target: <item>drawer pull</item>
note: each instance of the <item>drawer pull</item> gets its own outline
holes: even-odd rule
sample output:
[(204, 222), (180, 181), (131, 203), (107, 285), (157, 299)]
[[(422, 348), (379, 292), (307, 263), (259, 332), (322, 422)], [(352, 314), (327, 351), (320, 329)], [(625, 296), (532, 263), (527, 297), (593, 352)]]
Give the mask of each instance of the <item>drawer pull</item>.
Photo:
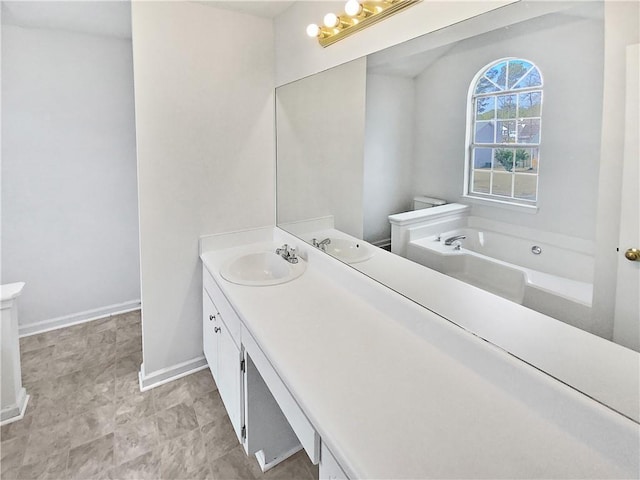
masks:
[(214, 329), (215, 334), (216, 333), (219, 333), (221, 330), (221, 328), (216, 326)]

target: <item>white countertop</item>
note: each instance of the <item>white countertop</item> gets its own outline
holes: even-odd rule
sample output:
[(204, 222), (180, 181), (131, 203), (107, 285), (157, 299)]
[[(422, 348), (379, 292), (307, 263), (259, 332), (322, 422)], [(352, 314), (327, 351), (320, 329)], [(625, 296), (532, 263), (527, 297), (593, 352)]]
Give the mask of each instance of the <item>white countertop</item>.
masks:
[[(637, 478), (639, 474), (639, 425), (601, 405), (469, 333), (318, 252), (309, 250), (307, 272), (295, 281), (270, 287), (249, 287), (228, 283), (217, 273), (223, 260), (253, 246), (203, 252), (202, 260), (326, 444), (351, 478)], [(353, 292), (366, 290), (389, 297), (389, 316)], [(411, 321), (398, 322), (395, 315), (411, 316)]]

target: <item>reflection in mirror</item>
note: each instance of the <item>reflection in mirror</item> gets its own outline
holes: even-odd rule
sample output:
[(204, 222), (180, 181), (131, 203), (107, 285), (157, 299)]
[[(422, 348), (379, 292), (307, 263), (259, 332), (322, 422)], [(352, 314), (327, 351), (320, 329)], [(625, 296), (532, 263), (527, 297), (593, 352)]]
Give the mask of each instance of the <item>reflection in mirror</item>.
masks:
[[(308, 242), (334, 241), (350, 248), (352, 255), (321, 249), (454, 322), (454, 308), (439, 302), (436, 291), (425, 292), (421, 285), (434, 270), (448, 275), (437, 282), (444, 292), (452, 277), (561, 321), (558, 332), (568, 325), (612, 339), (614, 327), (613, 311), (594, 316), (594, 277), (597, 250), (599, 197), (595, 194), (602, 179), (603, 95), (609, 49), (605, 45), (605, 6), (602, 2), (519, 2), (277, 89), (277, 225)], [(637, 301), (624, 329), (629, 332), (615, 341), (640, 351)], [(484, 325), (470, 323), (462, 326), (510, 351), (509, 347), (483, 333)], [(599, 297), (615, 298), (615, 285), (596, 283), (596, 288), (608, 290)], [(544, 359), (517, 355), (545, 371)], [(637, 7), (629, 1), (627, 14), (637, 14)], [(637, 21), (629, 37), (638, 41)], [(585, 334), (582, 346), (586, 352), (591, 336)], [(371, 255), (355, 255), (358, 249), (370, 249)], [(638, 357), (628, 350), (631, 367)], [(365, 258), (354, 263), (348, 258)]]

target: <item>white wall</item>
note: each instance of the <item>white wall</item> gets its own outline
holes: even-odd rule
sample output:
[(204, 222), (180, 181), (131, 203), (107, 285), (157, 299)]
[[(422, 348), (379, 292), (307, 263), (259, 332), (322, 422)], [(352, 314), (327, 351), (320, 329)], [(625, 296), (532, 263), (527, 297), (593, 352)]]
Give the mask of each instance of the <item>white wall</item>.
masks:
[(25, 28), (4, 24), (2, 30), (2, 283), (22, 281), (27, 283), (20, 301), (21, 332), (29, 332), (137, 306), (140, 297), (136, 171), (131, 40), (35, 28)]
[(320, 24), (325, 14), (331, 12), (338, 14), (343, 12), (345, 2), (305, 1), (297, 2), (275, 19), (276, 84), (281, 85), (307, 76), (424, 34), (513, 2), (516, 0), (450, 1), (433, 1), (429, 0), (417, 4), (376, 24), (325, 48), (321, 47), (316, 39), (310, 38), (306, 35), (305, 28), (310, 23)]
[(467, 97), (471, 80), (486, 65), (498, 59), (510, 56), (520, 57), (534, 62), (540, 69), (544, 78), (544, 95), (542, 111), (542, 140), (537, 214), (533, 215), (491, 206), (473, 206), (473, 214), (510, 223), (591, 240), (595, 239), (596, 211), (600, 147), (603, 52), (603, 27), (601, 19), (559, 14), (532, 20), (525, 23), (460, 42), (436, 61), (416, 79), (417, 102), (414, 192), (446, 199), (450, 202), (461, 201), (463, 186)]
[(184, 362), (183, 369), (202, 364), (201, 264), (198, 256), (198, 237), (202, 235), (274, 224), (275, 217), (273, 33), (271, 21), (191, 2), (133, 2), (132, 12), (139, 194), (142, 290), (143, 364), (143, 386), (180, 371), (176, 366)]
[(277, 222), (283, 224), (333, 215), (335, 228), (362, 239), (363, 229), (363, 174), (366, 74), (366, 59), (362, 58), (310, 77), (302, 79), (279, 88), (277, 94), (277, 146), (278, 158), (277, 181), (279, 185), (277, 203)]
[(412, 206), (412, 180), (415, 102), (415, 88), (413, 79), (372, 73), (367, 75), (364, 157), (364, 185), (363, 240), (373, 242), (391, 239), (391, 230), (388, 215), (410, 210)]

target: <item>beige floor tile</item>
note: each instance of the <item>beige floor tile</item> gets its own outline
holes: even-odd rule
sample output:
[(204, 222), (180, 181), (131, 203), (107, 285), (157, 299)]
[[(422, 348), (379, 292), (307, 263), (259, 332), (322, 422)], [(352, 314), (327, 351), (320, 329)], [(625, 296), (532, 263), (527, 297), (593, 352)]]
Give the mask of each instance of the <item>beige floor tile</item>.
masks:
[(50, 368), (52, 363), (55, 346), (51, 345), (37, 350), (28, 351), (21, 355), (21, 367), (23, 379), (23, 383), (31, 382), (44, 379), (51, 377)]
[(116, 323), (115, 318), (111, 316), (100, 319), (92, 321), (87, 323), (85, 333), (89, 335), (109, 330), (114, 330), (116, 327)]
[(141, 325), (140, 321), (134, 318), (128, 317), (124, 317), (117, 320), (116, 323), (116, 342), (119, 343), (130, 339), (142, 335)]
[(161, 411), (181, 403), (191, 404), (193, 399), (185, 376), (184, 377), (155, 388), (151, 390), (155, 407), (157, 412)]
[(85, 351), (81, 360), (82, 368), (84, 369), (97, 367), (103, 365), (109, 365), (117, 360), (116, 355), (115, 343), (107, 343), (94, 346)]
[(0, 433), (2, 444), (2, 479), (23, 478), (83, 479), (107, 479), (111, 480), (144, 479), (163, 480), (213, 478), (229, 480), (248, 478), (318, 479), (317, 470), (304, 455), (298, 454), (263, 476), (254, 457), (246, 457), (231, 426), (209, 370), (204, 370), (145, 392), (139, 392), (138, 373), (141, 361), (140, 312), (137, 311), (21, 339), (23, 361), (28, 367), (23, 370), (24, 384), (31, 397), (25, 419), (3, 427)]
[(115, 328), (110, 329), (102, 330), (96, 332), (92, 332), (87, 335), (86, 341), (87, 347), (98, 347), (98, 346), (115, 344), (116, 336)]
[(154, 417), (148, 417), (137, 421), (117, 426), (115, 432), (115, 443), (114, 445), (115, 465), (121, 465), (155, 449), (159, 444), (159, 438)]
[(113, 450), (114, 446), (114, 434), (111, 433), (102, 437), (85, 444), (72, 448), (69, 453), (67, 468), (69, 478), (74, 479), (82, 479), (93, 478), (106, 475), (114, 466), (113, 458), (114, 454)]
[(127, 354), (140, 353), (142, 352), (142, 336), (136, 336), (131, 338), (124, 340), (119, 341), (116, 345), (116, 351), (118, 356), (126, 356)]
[(68, 451), (71, 445), (71, 432), (69, 422), (70, 421), (66, 420), (61, 422), (55, 423), (42, 428), (33, 428), (30, 433), (25, 448), (23, 464), (32, 464), (50, 456), (53, 454)]
[(92, 384), (82, 387), (84, 388), (77, 389), (75, 393), (67, 397), (65, 397), (69, 406), (69, 411), (76, 415), (83, 413), (96, 408), (111, 405), (115, 407), (115, 378), (104, 383)]
[(207, 454), (204, 448), (200, 433), (197, 429), (179, 437), (175, 437), (161, 444), (160, 448), (161, 468), (161, 478), (166, 479), (187, 479), (200, 480), (211, 479), (211, 473), (207, 459)]
[(27, 443), (27, 437), (19, 437), (12, 439), (0, 442), (0, 472), (3, 476), (9, 472), (18, 468), (22, 465), (24, 455), (25, 447)]
[(41, 335), (33, 335), (25, 337), (21, 337), (19, 340), (21, 353), (23, 354), (27, 352), (40, 349), (48, 346), (55, 345), (55, 339), (48, 338), (44, 335), (40, 334)]
[(139, 371), (142, 363), (142, 357), (141, 352), (134, 352), (118, 358), (116, 360), (116, 377), (119, 377), (131, 374)]
[(71, 447), (76, 447), (114, 432), (115, 426), (115, 405), (112, 404), (101, 407), (95, 408), (70, 419), (70, 431), (72, 432)]
[(178, 404), (176, 406), (157, 412), (155, 416), (160, 441), (163, 442), (181, 436), (194, 430), (198, 430), (198, 424), (195, 412), (192, 406), (184, 404)]
[(192, 398), (197, 398), (205, 394), (217, 389), (210, 370), (207, 368), (205, 369), (184, 377), (186, 383)]
[(112, 478), (120, 480), (157, 480), (161, 478), (160, 469), (161, 467), (160, 454), (157, 448), (156, 450), (146, 453), (120, 465), (113, 470)]
[(260, 475), (260, 471), (256, 463), (252, 465), (251, 460), (245, 453), (242, 447), (239, 445), (225, 455), (211, 462), (211, 472), (214, 480), (227, 480), (231, 479), (242, 480), (255, 480), (256, 474)]
[(50, 425), (56, 424), (69, 419), (68, 403), (58, 399), (54, 399), (43, 397), (38, 397), (33, 413), (33, 419), (32, 428), (41, 428)]
[(218, 418), (204, 426), (200, 429), (207, 454), (210, 461), (215, 460), (225, 455), (235, 448), (239, 443), (227, 414)]
[(86, 351), (87, 347), (87, 340), (86, 336), (73, 335), (62, 339), (55, 344), (53, 354), (54, 358), (66, 357), (70, 355), (80, 353)]
[[(22, 420), (17, 421), (4, 425), (0, 429), (0, 441), (4, 441), (19, 437), (27, 436), (29, 432), (31, 425), (33, 421), (33, 416), (25, 416)], [(27, 408), (30, 406), (28, 404)]]
[(24, 465), (21, 467), (18, 473), (18, 478), (22, 480), (38, 479), (39, 480), (58, 480), (67, 478), (66, 468), (68, 459), (68, 450), (53, 455), (30, 464)]
[(218, 391), (214, 390), (194, 399), (192, 405), (196, 414), (198, 422), (201, 427), (213, 421), (226, 417), (227, 413)]

